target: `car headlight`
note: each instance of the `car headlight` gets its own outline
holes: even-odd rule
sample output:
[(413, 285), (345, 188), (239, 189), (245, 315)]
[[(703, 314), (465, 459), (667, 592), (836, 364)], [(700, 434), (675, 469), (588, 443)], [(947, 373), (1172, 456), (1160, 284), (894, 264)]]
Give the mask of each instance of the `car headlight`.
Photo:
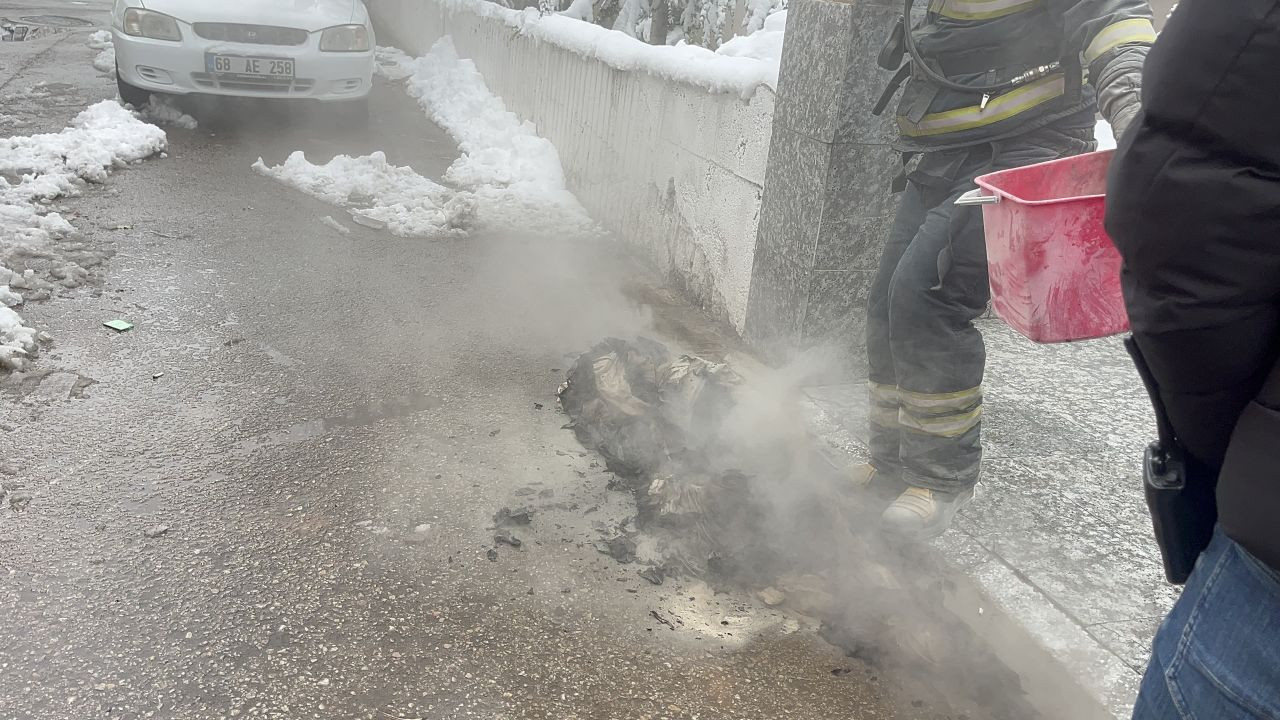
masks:
[(167, 15), (139, 8), (127, 8), (124, 14), (123, 30), (127, 35), (172, 41), (179, 41), (183, 38), (177, 22), (174, 18)]
[(361, 52), (370, 50), (369, 34), (367, 28), (363, 25), (343, 25), (329, 28), (323, 31), (320, 43), (320, 50), (328, 52)]

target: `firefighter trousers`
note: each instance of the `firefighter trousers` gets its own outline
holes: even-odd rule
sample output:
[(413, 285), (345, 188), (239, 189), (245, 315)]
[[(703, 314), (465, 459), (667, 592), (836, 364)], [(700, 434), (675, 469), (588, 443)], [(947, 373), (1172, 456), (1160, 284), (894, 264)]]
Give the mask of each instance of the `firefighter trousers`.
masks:
[(973, 322), (985, 311), (990, 295), (981, 207), (953, 205), (961, 194), (975, 188), (973, 180), (977, 175), (1091, 151), (1094, 147), (1092, 128), (1050, 126), (1012, 139), (955, 150), (925, 153), (910, 174), (868, 297), (867, 344), (869, 372), (871, 462), (879, 471), (900, 477), (905, 484), (945, 492), (962, 492), (978, 481), (981, 457), (982, 383), (986, 353), (983, 338)]

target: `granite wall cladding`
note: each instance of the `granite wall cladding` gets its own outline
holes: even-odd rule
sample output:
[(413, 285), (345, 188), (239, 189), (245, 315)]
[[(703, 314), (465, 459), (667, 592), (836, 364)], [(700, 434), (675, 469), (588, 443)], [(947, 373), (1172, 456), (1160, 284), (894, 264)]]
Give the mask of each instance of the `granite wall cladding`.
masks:
[(898, 0), (791, 0), (787, 28), (744, 331), (747, 341), (774, 362), (784, 362), (799, 351), (816, 347), (832, 349), (842, 362), (842, 375), (857, 376), (865, 371), (864, 330), (866, 297), (896, 202), (889, 185), (899, 169), (898, 158), (889, 146), (893, 136), (890, 112), (879, 118), (870, 113), (889, 77), (874, 62), (887, 32), (902, 9)]

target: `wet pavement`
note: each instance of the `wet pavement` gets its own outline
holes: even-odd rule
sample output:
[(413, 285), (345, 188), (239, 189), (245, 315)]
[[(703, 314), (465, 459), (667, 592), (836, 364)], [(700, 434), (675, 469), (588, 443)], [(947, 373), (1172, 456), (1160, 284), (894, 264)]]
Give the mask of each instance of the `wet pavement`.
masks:
[[(23, 308), (23, 316), (55, 338), (29, 372), (0, 379), (0, 480), (9, 494), (0, 510), (0, 718), (936, 718), (949, 714), (902, 692), (897, 681), (823, 643), (807, 620), (733, 593), (673, 579), (658, 587), (596, 550), (597, 522), (616, 524), (635, 512), (631, 496), (607, 489), (608, 475), (563, 426), (553, 394), (573, 356), (607, 334), (626, 336), (649, 327), (653, 313), (619, 288), (647, 284), (645, 273), (609, 244), (494, 235), (442, 241), (400, 239), (346, 222), (342, 212), (249, 171), (259, 155), (272, 164), (301, 149), (313, 160), (385, 149), (391, 162), (440, 178), (457, 148), (397, 87), (378, 86), (368, 130), (351, 131), (306, 108), (240, 103), (195, 108), (198, 130), (169, 129), (170, 154), (117, 172), (106, 185), (55, 205), (96, 245), (113, 254), (90, 285)], [(12, 101), (4, 136), (59, 129), (81, 107), (114, 94), (113, 81), (93, 69), (82, 31), (0, 46), (0, 95), (55, 82), (59, 91)], [(493, 515), (500, 506), (535, 508), (519, 548), (494, 542)], [(99, 19), (105, 2), (0, 4), (0, 15), (64, 12)], [(118, 335), (100, 324), (122, 318), (136, 327)], [(345, 221), (349, 236), (322, 224), (325, 215)]]

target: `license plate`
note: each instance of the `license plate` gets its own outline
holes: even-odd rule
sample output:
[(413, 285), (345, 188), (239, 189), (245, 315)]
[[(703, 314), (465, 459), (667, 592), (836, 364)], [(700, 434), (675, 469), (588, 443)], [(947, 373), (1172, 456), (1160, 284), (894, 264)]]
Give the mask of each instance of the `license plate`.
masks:
[(247, 76), (277, 78), (293, 78), (295, 73), (295, 63), (294, 59), (208, 54), (206, 58), (206, 67), (208, 72), (225, 75)]

